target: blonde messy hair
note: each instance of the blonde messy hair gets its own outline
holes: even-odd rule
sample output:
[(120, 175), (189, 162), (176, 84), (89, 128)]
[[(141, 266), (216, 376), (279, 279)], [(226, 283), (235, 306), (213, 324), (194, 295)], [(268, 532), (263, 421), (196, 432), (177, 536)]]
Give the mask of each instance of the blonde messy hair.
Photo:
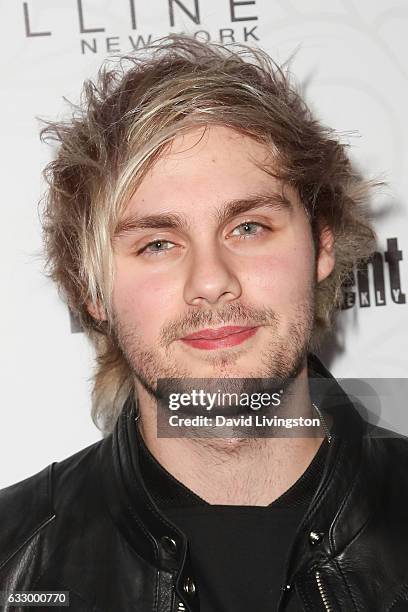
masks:
[[(203, 43), (185, 35), (172, 35), (158, 41), (139, 54), (123, 57), (116, 64), (106, 63), (101, 69), (95, 82), (88, 80), (84, 84), (80, 106), (75, 106), (69, 121), (48, 123), (41, 133), (43, 139), (58, 141), (58, 155), (43, 171), (49, 187), (44, 200), (43, 226), (47, 273), (57, 284), (61, 293), (96, 348), (96, 370), (94, 380), (92, 415), (95, 423), (106, 432), (111, 430), (124, 401), (133, 388), (132, 372), (117, 345), (112, 332), (113, 317), (111, 299), (114, 276), (112, 238), (128, 201), (147, 171), (176, 135), (195, 127), (216, 124), (231, 127), (265, 145), (273, 152), (275, 170), (269, 171), (297, 190), (310, 220), (316, 245), (318, 246), (318, 227), (321, 221), (331, 227), (335, 237), (335, 270), (317, 287), (314, 329), (314, 341), (331, 326), (334, 313), (341, 303), (341, 286), (355, 264), (369, 256), (374, 249), (375, 235), (368, 221), (365, 204), (369, 185), (354, 171), (346, 153), (346, 148), (331, 131), (315, 119), (292, 82), (287, 69), (277, 66), (265, 52), (242, 45), (224, 46), (212, 43)], [(98, 322), (90, 314), (86, 305), (103, 303), (108, 321)]]

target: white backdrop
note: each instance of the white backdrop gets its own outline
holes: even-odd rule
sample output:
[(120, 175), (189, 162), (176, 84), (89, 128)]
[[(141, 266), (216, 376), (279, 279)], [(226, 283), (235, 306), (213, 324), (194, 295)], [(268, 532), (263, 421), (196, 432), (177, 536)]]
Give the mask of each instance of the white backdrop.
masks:
[[(41, 244), (37, 205), (43, 186), (39, 173), (53, 152), (39, 141), (39, 117), (54, 119), (68, 112), (63, 96), (76, 103), (83, 80), (93, 75), (106, 56), (127, 52), (169, 32), (197, 33), (200, 38), (226, 42), (245, 42), (262, 46), (279, 62), (298, 50), (291, 68), (306, 89), (306, 97), (323, 121), (343, 133), (350, 144), (353, 158), (367, 175), (384, 179), (389, 185), (375, 197), (376, 227), (380, 238), (379, 275), (375, 280), (370, 266), (367, 286), (353, 287), (355, 304), (340, 314), (339, 321), (343, 347), (331, 346), (324, 354), (335, 376), (407, 378), (408, 350), (408, 203), (405, 197), (408, 185), (408, 80), (407, 53), (408, 1), (382, 0), (258, 0), (242, 2), (237, 0), (33, 0), (3, 0), (0, 10), (2, 29), (2, 159), (1, 268), (0, 375), (1, 379), (0, 488), (21, 479), (101, 438), (90, 418), (90, 382), (93, 354), (83, 334), (71, 332), (69, 314), (50, 282), (42, 275)], [(381, 414), (385, 422), (408, 434), (408, 419), (400, 381), (390, 381), (389, 388), (401, 402), (388, 401)], [(383, 269), (384, 287), (378, 285)]]

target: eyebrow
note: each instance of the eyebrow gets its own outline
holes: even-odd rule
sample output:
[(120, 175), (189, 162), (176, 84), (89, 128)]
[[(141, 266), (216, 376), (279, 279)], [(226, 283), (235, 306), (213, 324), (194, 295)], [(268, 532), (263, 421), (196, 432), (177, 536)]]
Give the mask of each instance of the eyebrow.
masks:
[[(293, 204), (282, 194), (274, 193), (250, 195), (244, 198), (231, 200), (225, 203), (223, 207), (216, 207), (215, 211), (212, 215), (218, 224), (223, 224), (238, 215), (261, 208), (266, 208), (276, 211), (284, 210), (290, 213), (293, 209)], [(191, 229), (191, 225), (186, 217), (182, 214), (169, 212), (151, 215), (147, 215), (141, 216), (137, 214), (130, 215), (119, 221), (115, 231), (115, 237), (117, 237), (146, 229), (173, 229), (181, 231)]]

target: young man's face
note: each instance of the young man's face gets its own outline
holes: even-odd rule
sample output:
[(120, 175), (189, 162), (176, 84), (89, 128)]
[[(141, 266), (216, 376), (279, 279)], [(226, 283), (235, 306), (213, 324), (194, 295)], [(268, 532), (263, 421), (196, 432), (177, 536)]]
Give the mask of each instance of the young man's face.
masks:
[[(264, 146), (228, 128), (213, 126), (205, 132), (199, 128), (175, 139), (169, 152), (156, 162), (129, 203), (124, 218), (167, 215), (161, 227), (153, 227), (152, 218), (146, 223), (147, 227), (125, 231), (114, 239), (116, 271), (113, 298), (116, 337), (139, 382), (149, 390), (154, 389), (158, 378), (281, 377), (293, 375), (303, 363), (312, 329), (316, 283), (331, 273), (333, 258), (330, 246), (322, 249), (317, 263), (309, 221), (295, 192), (285, 188), (285, 194), (290, 206), (280, 202), (282, 187), (279, 181), (260, 169), (253, 161), (264, 162), (268, 153)], [(253, 328), (251, 332), (231, 335), (223, 340), (185, 341), (185, 337), (198, 331), (203, 338), (209, 335), (206, 330), (226, 326)], [(222, 216), (231, 204), (247, 205), (259, 196), (262, 205), (247, 211), (235, 209), (232, 216)], [(164, 227), (165, 223), (178, 218), (182, 227)]]

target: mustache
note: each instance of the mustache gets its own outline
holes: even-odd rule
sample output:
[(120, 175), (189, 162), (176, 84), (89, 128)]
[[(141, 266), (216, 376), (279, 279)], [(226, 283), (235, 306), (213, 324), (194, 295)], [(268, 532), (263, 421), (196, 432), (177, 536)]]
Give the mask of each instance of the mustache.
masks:
[(164, 326), (160, 334), (160, 340), (163, 345), (167, 345), (177, 339), (198, 331), (206, 327), (215, 327), (224, 326), (232, 324), (241, 326), (275, 325), (278, 321), (278, 316), (273, 309), (269, 308), (258, 309), (238, 303), (236, 304), (230, 304), (216, 310), (201, 310), (193, 311), (184, 315)]

